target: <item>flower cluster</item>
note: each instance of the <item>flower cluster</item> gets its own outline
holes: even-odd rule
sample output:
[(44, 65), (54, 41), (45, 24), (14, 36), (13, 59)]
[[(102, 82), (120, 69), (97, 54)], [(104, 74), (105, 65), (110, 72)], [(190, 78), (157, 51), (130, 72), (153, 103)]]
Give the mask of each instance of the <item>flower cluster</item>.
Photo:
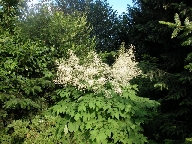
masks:
[(121, 47), (119, 56), (116, 60), (112, 67), (111, 72), (111, 77), (114, 79), (111, 82), (113, 86), (115, 86), (114, 90), (118, 93), (121, 93), (122, 91), (122, 87), (124, 87), (129, 84), (128, 82), (135, 77), (141, 74), (142, 72), (137, 66), (138, 63), (136, 62), (134, 52), (134, 46), (132, 45), (131, 44), (129, 48), (126, 52), (123, 45), (122, 47)]
[(125, 50), (121, 49), (119, 56), (116, 60), (112, 67), (102, 62), (97, 53), (93, 52), (89, 52), (88, 56), (84, 60), (81, 65), (79, 59), (70, 49), (69, 54), (69, 59), (65, 60), (58, 61), (56, 62), (58, 66), (57, 76), (58, 76), (56, 80), (54, 80), (55, 83), (65, 85), (63, 86), (70, 85), (75, 86), (76, 88), (80, 90), (84, 90), (88, 88), (90, 88), (96, 93), (105, 92), (106, 96), (108, 95), (109, 97), (110, 90), (105, 87), (107, 83), (110, 83), (112, 87), (115, 92), (121, 94), (122, 92), (122, 87), (127, 86), (125, 85), (129, 84), (129, 80), (141, 74), (141, 70), (137, 67), (137, 63), (135, 60), (134, 51), (134, 47), (131, 45), (128, 51), (125, 52)]
[(54, 82), (58, 84), (62, 84), (65, 86), (69, 84), (76, 87), (80, 90), (84, 90), (88, 88), (90, 88), (97, 92), (103, 88), (105, 84), (108, 80), (107, 76), (110, 74), (110, 67), (106, 64), (101, 62), (101, 60), (95, 52), (90, 52), (87, 57), (84, 61), (83, 64), (80, 64), (79, 59), (76, 55), (74, 55), (73, 51), (70, 50), (69, 53), (70, 56), (68, 60), (62, 60), (59, 62), (57, 61), (58, 68), (57, 75), (58, 77)]

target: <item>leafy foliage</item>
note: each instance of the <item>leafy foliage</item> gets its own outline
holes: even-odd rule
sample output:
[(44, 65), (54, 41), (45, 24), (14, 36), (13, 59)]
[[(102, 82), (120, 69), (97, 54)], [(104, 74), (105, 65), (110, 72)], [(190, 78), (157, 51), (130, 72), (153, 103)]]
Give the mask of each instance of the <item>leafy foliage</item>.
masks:
[[(191, 48), (191, 2), (186, 0), (177, 1), (173, 0), (134, 0), (135, 5), (127, 8), (127, 13), (123, 13), (118, 19), (116, 11), (111, 8), (107, 0), (57, 0), (53, 3), (39, 4), (26, 9), (26, 0), (0, 0), (0, 116), (0, 141), (4, 143), (175, 143), (190, 143), (192, 135), (191, 110), (192, 103), (191, 98), (192, 93), (191, 88), (192, 55)], [(69, 49), (73, 50), (73, 60), (68, 53)], [(122, 41), (123, 49), (117, 50)], [(133, 43), (136, 48), (128, 46)], [(99, 51), (99, 56), (93, 50)]]
[[(23, 119), (31, 119), (35, 115), (47, 109), (50, 105), (55, 104), (51, 97), (54, 93), (55, 88), (55, 84), (52, 82), (56, 73), (55, 60), (61, 57), (65, 57), (67, 49), (71, 48), (83, 56), (86, 56), (86, 51), (94, 47), (94, 39), (87, 39), (86, 34), (89, 35), (89, 29), (85, 26), (86, 22), (83, 17), (67, 16), (61, 15), (63, 14), (58, 12), (48, 16), (50, 16), (49, 26), (46, 30), (52, 34), (47, 33), (51, 37), (45, 37), (50, 40), (51, 44), (47, 44), (43, 41), (43, 37), (35, 38), (35, 33), (33, 39), (25, 33), (26, 27), (21, 25), (26, 21), (17, 21), (13, 15), (13, 17), (15, 24), (14, 28), (11, 31), (4, 28), (5, 27), (0, 27), (1, 34), (0, 35), (0, 81), (1, 79), (0, 88), (0, 109), (1, 113), (0, 118), (0, 127), (3, 134), (3, 129), (14, 120)], [(31, 19), (29, 14), (25, 20), (36, 21), (35, 16)], [(61, 43), (61, 46), (54, 46), (53, 43), (57, 44)], [(43, 36), (46, 36), (46, 33), (42, 32)], [(63, 30), (67, 31), (66, 33), (62, 33)], [(72, 23), (68, 26), (68, 22)], [(54, 37), (58, 35), (58, 38)], [(56, 43), (58, 39), (59, 43)]]
[(56, 9), (60, 9), (59, 10), (64, 12), (64, 14), (69, 14), (79, 11), (77, 12), (85, 13), (87, 17), (87, 21), (90, 26), (92, 27), (92, 32), (91, 30), (90, 35), (91, 37), (95, 37), (96, 41), (96, 49), (99, 53), (100, 51), (105, 52), (109, 52), (114, 51), (118, 49), (122, 41), (119, 41), (119, 22), (118, 18), (117, 13), (116, 11), (112, 9), (107, 0), (95, 0), (97, 1), (89, 0), (56, 0), (56, 6), (55, 4)]
[[(31, 122), (24, 120), (17, 120), (12, 122), (11, 124), (7, 126), (6, 130), (7, 134), (6, 135), (2, 135), (1, 139), (0, 139), (2, 143), (6, 144), (15, 143), (32, 143), (36, 144), (43, 143), (58, 143), (59, 141), (60, 140), (55, 137), (55, 121), (56, 117), (53, 117), (45, 115), (46, 116), (37, 116), (30, 121)], [(10, 134), (8, 133), (13, 132)]]
[[(97, 62), (99, 61), (94, 54), (93, 57), (88, 56), (83, 67), (95, 65), (94, 70), (90, 69), (88, 74), (85, 69), (83, 76), (80, 71), (76, 73), (76, 66), (79, 69), (84, 69), (79, 66), (78, 60), (72, 55), (70, 56), (74, 58), (69, 58), (70, 63), (67, 61), (62, 61), (58, 66), (58, 78), (56, 82), (65, 86), (61, 89), (57, 90), (57, 94), (56, 98), (61, 100), (49, 110), (54, 114), (61, 117), (58, 120), (57, 135), (61, 136), (64, 135), (63, 140), (64, 143), (143, 143), (147, 142), (147, 138), (142, 133), (142, 125), (146, 122), (155, 114), (158, 103), (147, 98), (138, 97), (136, 93), (137, 89), (135, 85), (129, 85), (130, 75), (133, 79), (134, 75), (138, 75), (137, 71), (131, 70), (136, 68), (132, 54), (132, 51), (128, 51), (126, 57), (130, 58), (129, 67), (121, 67), (127, 63), (122, 61), (124, 51), (123, 51), (113, 66), (114, 69), (108, 71), (117, 72), (111, 77), (111, 73), (107, 71), (108, 74), (106, 75), (107, 66), (104, 72), (102, 68), (104, 64)], [(125, 75), (122, 75), (119, 70), (120, 69), (125, 71)], [(106, 80), (97, 82), (101, 78)], [(101, 73), (95, 73), (95, 71), (101, 71)], [(84, 81), (80, 81), (85, 78), (89, 78)], [(117, 88), (123, 91), (116, 91)], [(115, 67), (117, 63), (120, 67)], [(70, 66), (73, 68), (70, 72)], [(127, 73), (126, 68), (130, 71)], [(93, 84), (89, 82), (93, 80)], [(124, 80), (128, 81), (126, 84)]]
[(190, 45), (192, 44), (191, 40), (191, 36), (190, 35), (192, 27), (192, 23), (190, 22), (188, 17), (186, 18), (184, 22), (184, 26), (181, 25), (181, 21), (178, 14), (176, 13), (174, 17), (175, 21), (175, 24), (173, 23), (168, 22), (160, 21), (161, 24), (165, 24), (172, 28), (174, 28), (174, 30), (172, 34), (172, 38), (177, 37), (178, 33), (181, 33), (179, 32), (183, 31), (185, 32), (178, 37), (180, 38), (187, 38), (182, 44), (183, 46)]
[[(42, 110), (47, 106), (45, 101), (46, 97), (46, 92), (48, 92), (54, 87), (51, 81), (53, 77), (53, 73), (54, 68), (52, 66), (51, 70), (48, 65), (51, 64), (51, 58), (49, 57), (49, 53), (50, 49), (37, 42), (36, 43), (29, 41), (23, 41), (19, 34), (13, 36), (5, 33), (4, 35), (1, 35), (0, 54), (1, 56), (0, 61), (0, 70), (1, 74), (0, 77), (1, 81), (0, 88), (1, 113), (1, 120), (8, 124), (12, 120), (22, 118), (20, 117), (26, 118), (40, 110)], [(43, 90), (45, 93), (42, 93)]]
[[(86, 56), (87, 52), (94, 49), (95, 45), (95, 40), (91, 38), (90, 39), (90, 34), (91, 30), (87, 23), (86, 16), (78, 13), (75, 13), (71, 15), (64, 15), (64, 13), (60, 11), (51, 10), (48, 6), (39, 4), (32, 9), (31, 10), (25, 20), (21, 21), (18, 26), (23, 27), (21, 31), (23, 35), (23, 37), (26, 37), (34, 41), (38, 41), (41, 40), (46, 46), (55, 48), (56, 52), (54, 55), (61, 55), (58, 57), (61, 57), (67, 53), (69, 47), (71, 49), (76, 53), (82, 56)], [(59, 53), (58, 52), (58, 51), (63, 51)]]
[(7, 0), (1, 0), (0, 3), (0, 26), (4, 28), (5, 29), (9, 30), (10, 32), (14, 32), (12, 31), (15, 26), (13, 25), (15, 25), (15, 21), (18, 17), (22, 17), (22, 12), (25, 8), (26, 4), (26, 1), (24, 0), (11, 0), (13, 1)]
[[(180, 44), (191, 37), (190, 31), (181, 31), (185, 29), (185, 23), (189, 26), (190, 24), (191, 14), (190, 10), (191, 6), (187, 1), (167, 1), (139, 0), (135, 1), (137, 7), (128, 7), (128, 13), (124, 15), (123, 20), (128, 22), (130, 24), (125, 26), (126, 32), (122, 34), (126, 40), (126, 44), (133, 43), (136, 47), (137, 59), (140, 63), (140, 67), (146, 74), (148, 78), (137, 79), (133, 83), (139, 84), (139, 94), (144, 97), (146, 96), (159, 101), (161, 104), (158, 110), (159, 115), (155, 119), (151, 121), (149, 125), (145, 125), (145, 134), (158, 143), (163, 143), (167, 142), (172, 143), (180, 143), (184, 142), (186, 137), (191, 137), (192, 132), (187, 128), (192, 126), (190, 121), (191, 117), (191, 73), (184, 68), (190, 69), (189, 63), (191, 62), (190, 55), (186, 60), (186, 56), (191, 52), (191, 47), (186, 45), (184, 49)], [(171, 39), (172, 30), (170, 27), (176, 27), (173, 36), (179, 35), (181, 39)], [(160, 20), (163, 24), (166, 20), (169, 27), (168, 27), (159, 23)], [(181, 14), (175, 16), (175, 24), (173, 17), (175, 13)], [(189, 18), (183, 23), (185, 17)]]
[(58, 119), (58, 130), (57, 135), (64, 135), (63, 140), (64, 143), (102, 143), (136, 143), (145, 143), (147, 140), (145, 136), (141, 133), (142, 129), (141, 124), (147, 121), (151, 114), (150, 110), (154, 111), (153, 107), (157, 104), (149, 99), (137, 97), (135, 92), (136, 88), (135, 86), (131, 87), (131, 86), (126, 88), (121, 96), (120, 96), (113, 92), (112, 98), (104, 97), (102, 93), (96, 95), (90, 91), (85, 93), (75, 90), (71, 87), (68, 87), (58, 90), (57, 93), (62, 100), (52, 107), (52, 112), (56, 114), (56, 115), (60, 115), (60, 119)]

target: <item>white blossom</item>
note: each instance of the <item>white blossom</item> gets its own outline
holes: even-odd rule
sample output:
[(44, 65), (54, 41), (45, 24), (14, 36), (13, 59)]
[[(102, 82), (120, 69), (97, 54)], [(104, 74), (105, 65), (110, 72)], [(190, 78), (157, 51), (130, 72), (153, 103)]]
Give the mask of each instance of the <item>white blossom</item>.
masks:
[(119, 57), (117, 58), (115, 62), (111, 67), (108, 65), (102, 62), (97, 53), (91, 51), (81, 64), (79, 58), (74, 54), (72, 50), (69, 50), (69, 59), (66, 60), (56, 61), (57, 66), (58, 64), (57, 79), (53, 81), (57, 84), (61, 84), (65, 86), (69, 84), (76, 87), (76, 88), (80, 90), (84, 90), (88, 88), (91, 88), (95, 93), (99, 93), (101, 92), (105, 93), (106, 98), (107, 97), (111, 97), (111, 95), (110, 90), (105, 87), (106, 83), (110, 83), (113, 89), (116, 93), (121, 94), (122, 92), (122, 88), (128, 85), (129, 85), (129, 81), (133, 78), (141, 74), (141, 71), (137, 66), (138, 63), (135, 61), (134, 50), (134, 46), (131, 45), (128, 51), (126, 51), (122, 48), (120, 51)]

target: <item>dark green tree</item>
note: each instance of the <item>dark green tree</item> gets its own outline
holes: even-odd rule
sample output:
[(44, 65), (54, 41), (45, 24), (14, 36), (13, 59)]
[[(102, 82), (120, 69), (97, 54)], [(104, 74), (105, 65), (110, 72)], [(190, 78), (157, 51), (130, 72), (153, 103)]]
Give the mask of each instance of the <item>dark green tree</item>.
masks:
[[(61, 50), (66, 54), (69, 48), (74, 50), (75, 51), (80, 55), (86, 54), (86, 53), (92, 49), (94, 49), (94, 46), (95, 40), (91, 38), (90, 37), (91, 28), (89, 27), (87, 22), (86, 15), (76, 12), (72, 14), (68, 15), (65, 15), (64, 12), (59, 11), (54, 8), (53, 5), (46, 5), (39, 3), (40, 4), (34, 6), (28, 13), (28, 14), (25, 19), (19, 22), (18, 25), (22, 28), (21, 32), (23, 36), (24, 37), (28, 38), (34, 41), (42, 41), (46, 46), (51, 47), (55, 47), (55, 49), (60, 50)], [(59, 53), (55, 53), (56, 56)]]
[(128, 12), (122, 16), (122, 23), (128, 22), (123, 28), (129, 30), (126, 32), (122, 31), (121, 35), (120, 35), (127, 45), (132, 44), (136, 46), (136, 50), (137, 58), (144, 71), (148, 74), (150, 80), (141, 80), (137, 81), (140, 85), (140, 92), (142, 96), (146, 96), (158, 100), (162, 103), (159, 109), (159, 115), (150, 125), (146, 126), (145, 130), (151, 138), (157, 141), (158, 143), (168, 141), (174, 143), (180, 143), (187, 137), (191, 137), (192, 132), (189, 128), (191, 125), (191, 97), (192, 92), (191, 89), (191, 73), (184, 68), (187, 63), (185, 60), (187, 55), (191, 52), (191, 47), (187, 45), (184, 49), (181, 45), (182, 39), (171, 39), (172, 29), (158, 22), (163, 21), (174, 22), (174, 16), (176, 12), (182, 15), (181, 21), (185, 19), (186, 16), (191, 17), (190, 13), (191, 4), (187, 1), (158, 1), (136, 0), (134, 7), (128, 7)]
[(112, 8), (107, 1), (108, 0), (95, 0), (97, 1), (89, 0), (56, 0), (56, 5), (57, 9), (62, 11), (66, 14), (70, 14), (76, 11), (79, 11), (83, 13), (86, 13), (88, 23), (92, 28), (91, 35), (89, 36), (97, 38), (96, 39), (97, 45), (96, 47), (97, 51), (107, 51), (109, 52), (118, 49), (121, 43), (119, 40), (119, 34), (118, 36), (119, 30), (119, 20), (116, 11), (112, 9)]
[[(15, 120), (28, 120), (33, 119), (34, 115), (38, 115), (47, 109), (49, 106), (54, 104), (55, 100), (53, 100), (54, 92), (56, 88), (53, 80), (56, 73), (56, 67), (55, 60), (62, 58), (66, 58), (67, 49), (72, 49), (81, 56), (86, 56), (86, 54), (90, 49), (94, 49), (95, 45), (94, 39), (89, 38), (89, 34), (90, 30), (87, 26), (86, 18), (78, 15), (79, 14), (71, 15), (65, 15), (61, 12), (49, 13), (45, 7), (42, 7), (41, 11), (36, 13), (30, 13), (23, 19), (18, 19), (16, 14), (8, 19), (12, 22), (12, 29), (5, 27), (3, 21), (1, 21), (0, 32), (0, 98), (0, 134), (1, 134), (8, 129), (7, 135), (13, 133), (7, 126)], [(41, 24), (47, 22), (45, 26)], [(0, 141), (5, 138), (0, 137)], [(28, 27), (30, 31), (28, 33), (27, 29)], [(30, 26), (34, 28), (32, 30)], [(13, 18), (13, 21), (10, 20)]]
[(1, 0), (0, 3), (0, 26), (5, 29), (8, 29), (13, 32), (14, 26), (15, 28), (15, 20), (17, 20), (19, 16), (21, 19), (22, 15), (22, 11), (24, 11), (26, 7), (26, 4), (27, 0)]

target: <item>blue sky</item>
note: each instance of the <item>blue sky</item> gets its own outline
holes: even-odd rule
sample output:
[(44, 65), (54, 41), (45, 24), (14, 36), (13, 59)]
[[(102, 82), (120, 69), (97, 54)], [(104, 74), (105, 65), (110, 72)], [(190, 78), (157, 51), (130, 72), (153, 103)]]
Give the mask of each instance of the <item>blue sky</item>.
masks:
[(111, 5), (114, 10), (117, 10), (118, 14), (121, 14), (122, 12), (126, 12), (127, 5), (128, 3), (131, 7), (133, 5), (132, 2), (132, 0), (108, 0), (108, 2), (110, 5), (110, 7)]
[[(132, 0), (107, 0), (110, 5), (111, 7), (112, 5), (112, 7), (115, 11), (116, 9), (119, 15), (123, 12), (126, 12), (127, 4), (131, 5), (132, 7), (133, 3), (132, 5)], [(34, 1), (31, 3), (35, 4), (33, 3), (38, 3), (39, 0), (32, 0)]]

